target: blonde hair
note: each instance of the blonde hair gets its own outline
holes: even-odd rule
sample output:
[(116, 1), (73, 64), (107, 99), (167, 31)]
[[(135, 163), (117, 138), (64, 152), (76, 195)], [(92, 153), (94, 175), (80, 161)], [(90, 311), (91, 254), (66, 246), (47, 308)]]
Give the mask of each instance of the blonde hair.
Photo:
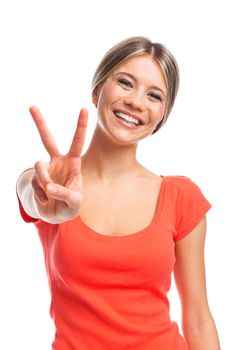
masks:
[(178, 91), (179, 83), (179, 70), (177, 62), (171, 52), (163, 45), (159, 43), (153, 43), (146, 37), (137, 36), (135, 37), (131, 37), (120, 42), (107, 51), (98, 66), (92, 80), (92, 94), (102, 85), (115, 69), (119, 67), (124, 62), (130, 58), (133, 57), (146, 54), (150, 54), (154, 60), (158, 62), (164, 74), (165, 82), (166, 82), (167, 94), (165, 113), (162, 120), (158, 124), (156, 128), (152, 133), (153, 134), (159, 130), (166, 122), (171, 111)]

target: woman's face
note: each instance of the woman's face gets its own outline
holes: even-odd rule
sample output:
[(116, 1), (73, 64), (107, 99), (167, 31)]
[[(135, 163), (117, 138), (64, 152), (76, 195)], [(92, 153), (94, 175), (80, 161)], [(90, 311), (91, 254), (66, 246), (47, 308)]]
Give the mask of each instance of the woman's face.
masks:
[(129, 59), (114, 71), (108, 78), (97, 92), (93, 96), (93, 103), (97, 106), (98, 120), (98, 126), (117, 142), (124, 143), (134, 143), (150, 135), (164, 116), (166, 101), (166, 97), (167, 93), (165, 81), (162, 71), (158, 63), (152, 59), (150, 55), (143, 55)]

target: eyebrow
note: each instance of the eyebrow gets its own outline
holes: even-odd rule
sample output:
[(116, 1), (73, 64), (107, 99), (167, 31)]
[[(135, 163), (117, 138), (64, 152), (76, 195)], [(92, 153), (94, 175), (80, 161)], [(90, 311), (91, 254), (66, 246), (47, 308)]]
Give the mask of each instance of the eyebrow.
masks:
[[(116, 74), (123, 74), (128, 76), (135, 81), (137, 81), (137, 79), (130, 73), (122, 71), (118, 71), (120, 72), (116, 72)], [(150, 86), (151, 89), (152, 87), (152, 89), (161, 91), (166, 98), (166, 95), (162, 89), (155, 85), (154, 86)]]

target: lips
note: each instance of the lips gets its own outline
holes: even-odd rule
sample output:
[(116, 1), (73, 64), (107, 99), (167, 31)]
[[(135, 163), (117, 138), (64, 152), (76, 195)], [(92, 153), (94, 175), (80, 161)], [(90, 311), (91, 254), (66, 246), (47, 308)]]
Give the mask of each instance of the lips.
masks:
[(116, 110), (113, 111), (115, 115), (116, 112), (120, 112), (124, 114), (134, 118), (138, 120), (142, 126), (143, 125), (145, 124), (143, 120), (139, 117), (138, 116), (127, 111), (121, 110), (116, 109)]

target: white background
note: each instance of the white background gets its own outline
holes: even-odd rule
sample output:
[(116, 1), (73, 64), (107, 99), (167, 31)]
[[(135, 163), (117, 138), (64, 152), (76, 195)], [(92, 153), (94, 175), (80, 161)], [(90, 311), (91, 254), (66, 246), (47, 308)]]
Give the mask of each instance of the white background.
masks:
[[(54, 334), (53, 323), (49, 316), (50, 299), (41, 246), (34, 226), (23, 222), (19, 214), (15, 191), (15, 185), (18, 177), (23, 170), (34, 165), (35, 160), (49, 160), (27, 108), (33, 105), (39, 106), (61, 150), (65, 152), (71, 141), (80, 108), (85, 107), (90, 110), (88, 131), (83, 152), (87, 149), (96, 121), (95, 109), (91, 103), (90, 91), (91, 79), (96, 67), (106, 50), (119, 41), (129, 36), (142, 35), (164, 44), (173, 52), (180, 66), (181, 84), (176, 103), (166, 125), (158, 133), (140, 142), (138, 149), (138, 160), (156, 174), (188, 176), (197, 183), (213, 206), (207, 215), (208, 226), (205, 251), (208, 295), (210, 307), (217, 327), (223, 350), (233, 349), (232, 330), (233, 293), (232, 276), (233, 259), (232, 244), (232, 201), (233, 195), (232, 176), (232, 80), (233, 76), (232, 19), (231, 1), (118, 1), (91, 1), (9, 0), (0, 2), (0, 92), (1, 192), (0, 273), (1, 279), (0, 318), (1, 324), (0, 349), (49, 350)], [(180, 324), (180, 308), (178, 296), (173, 282), (169, 296), (171, 304), (171, 317)]]

